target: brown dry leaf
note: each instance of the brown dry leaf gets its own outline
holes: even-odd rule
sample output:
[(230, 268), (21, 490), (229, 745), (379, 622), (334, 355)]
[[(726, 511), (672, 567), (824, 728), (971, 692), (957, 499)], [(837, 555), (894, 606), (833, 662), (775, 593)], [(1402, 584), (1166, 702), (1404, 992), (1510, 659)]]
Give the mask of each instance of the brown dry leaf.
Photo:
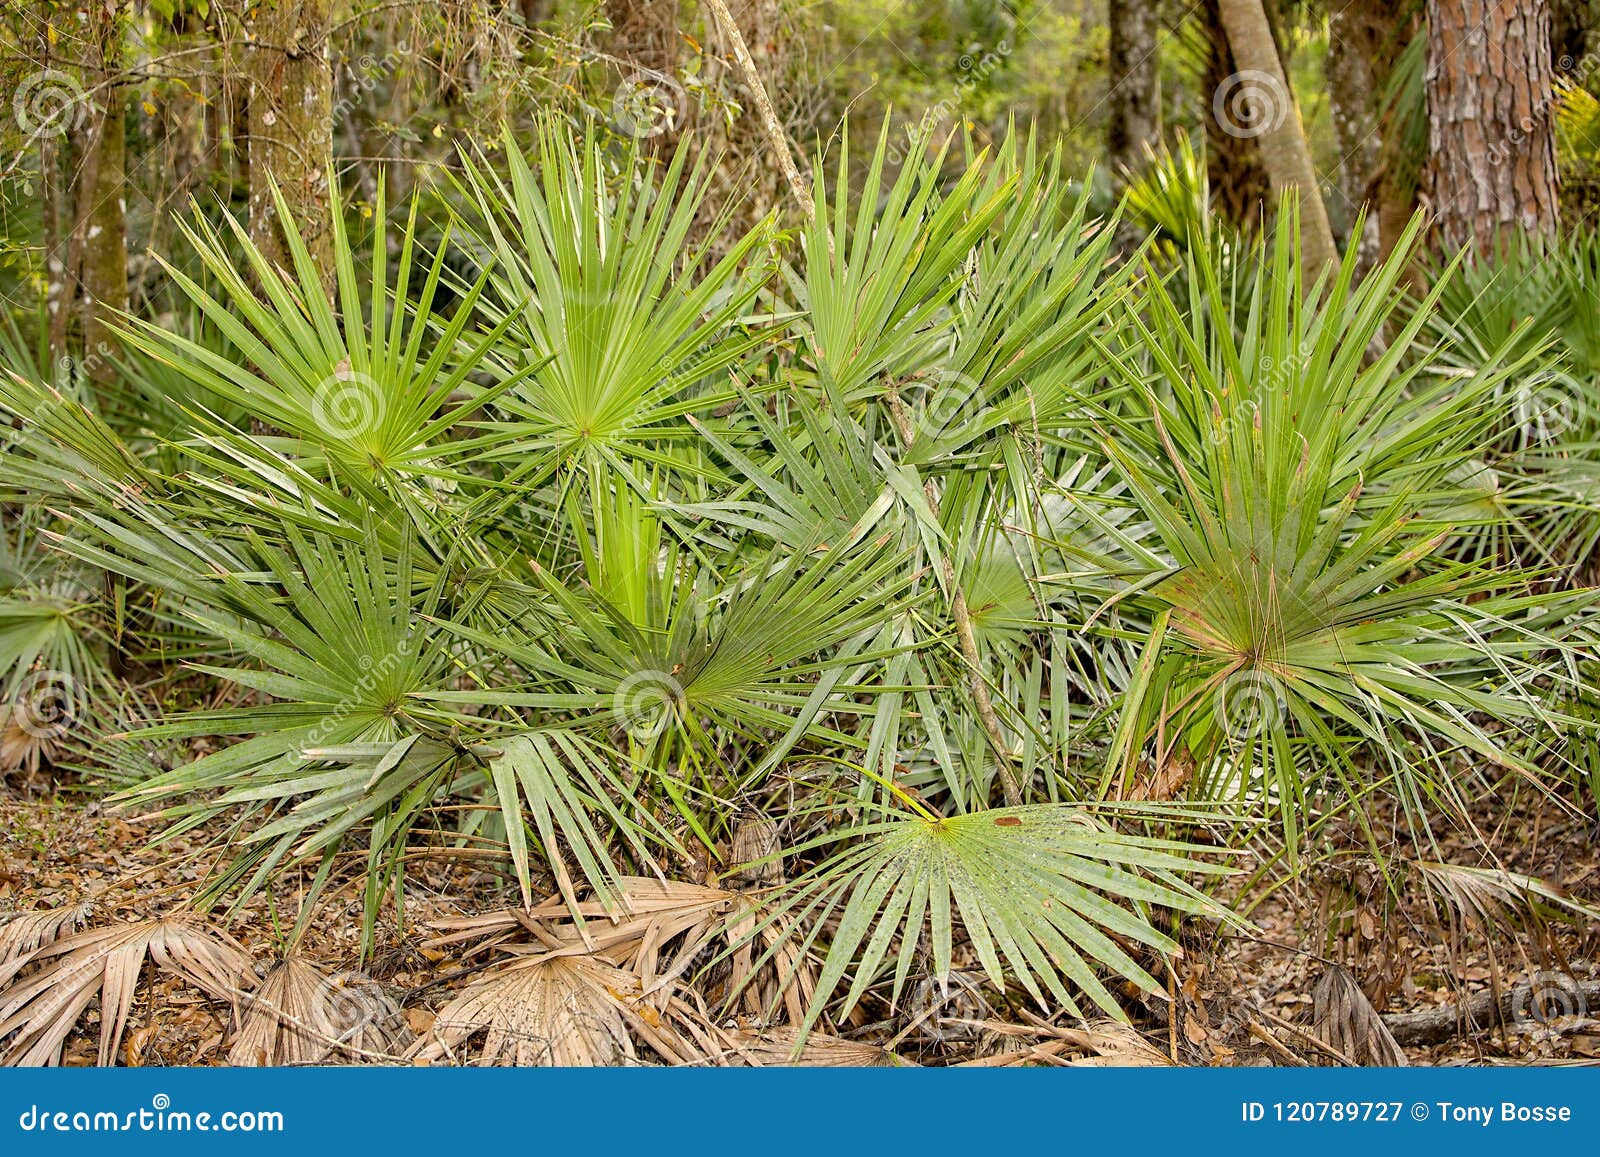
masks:
[(595, 955), (632, 972), (643, 995), (653, 998), (676, 989), (692, 966), (704, 962), (709, 950), (725, 952), (729, 971), (721, 980), (720, 995), (725, 999), (741, 996), (747, 1013), (765, 1016), (781, 1004), (791, 1021), (799, 1022), (815, 988), (815, 969), (794, 945), (787, 922), (771, 919), (760, 895), (652, 877), (623, 877), (615, 884), (622, 913), (609, 915), (597, 902), (580, 904), (577, 914), (587, 922), (580, 932), (566, 903), (555, 898), (528, 910), (508, 909), (465, 918), (436, 922), (431, 926), (445, 933), (425, 946), (439, 948), (477, 940), (476, 951), (494, 947), (525, 951), (530, 936), (540, 951)]
[[(233, 1003), (246, 983), (253, 980), (249, 957), (237, 943), (182, 916), (95, 928), (54, 941), (7, 965), (0, 965), (0, 1039), (12, 1038), (0, 1053), (0, 1066), (27, 1066), (60, 1064), (62, 1045), (94, 998), (100, 996), (101, 1025), (97, 1064), (111, 1066), (125, 1029), (146, 957), (159, 969), (190, 982), (213, 998)], [(17, 974), (30, 963), (40, 965), (39, 970), (19, 980)]]
[(732, 1065), (745, 1064), (757, 1067), (915, 1067), (912, 1063), (877, 1045), (852, 1041), (816, 1032), (808, 1034), (797, 1059), (794, 1052), (798, 1037), (797, 1029), (785, 1025), (761, 1029), (745, 1029), (733, 1033), (733, 1050), (724, 1063)]
[(409, 1059), (431, 1062), (455, 1058), (455, 1052), (480, 1031), (486, 1034), (477, 1062), (483, 1065), (550, 1066), (610, 1066), (637, 1061), (622, 1000), (615, 994), (631, 984), (631, 975), (589, 955), (553, 955), (516, 961), (478, 979), (440, 1010), (429, 1035), (410, 1051)]
[(79, 928), (92, 915), (92, 904), (85, 903), (73, 906), (19, 913), (0, 925), (0, 970), (10, 965), (47, 944), (55, 941)]
[[(1048, 1064), (1084, 1067), (1170, 1067), (1172, 1063), (1167, 1054), (1151, 1045), (1131, 1026), (1107, 1019), (1083, 1023), (1074, 1027), (1055, 1025), (1026, 1012), (1030, 1023), (1025, 1025), (985, 1020), (983, 1027), (1005, 1037), (1020, 1038), (1026, 1042), (1021, 1047), (963, 1062), (958, 1067), (1010, 1067), (1029, 1064)], [(1068, 1059), (1067, 1053), (1089, 1054)]]
[(243, 999), (239, 1026), (227, 1059), (234, 1066), (269, 1066), (350, 1063), (371, 1059), (386, 1059), (411, 1042), (411, 1034), (398, 1009), (379, 987), (361, 976), (328, 977), (302, 956), (290, 956), (274, 964), (253, 992)]
[(1321, 1041), (1357, 1064), (1395, 1067), (1408, 1065), (1406, 1057), (1389, 1028), (1348, 969), (1335, 965), (1324, 972), (1314, 988), (1312, 1033)]
[(0, 707), (0, 774), (19, 772), (29, 776), (35, 775), (44, 764), (53, 764), (58, 755), (61, 737), (55, 728), (41, 728), (18, 717), (9, 704)]

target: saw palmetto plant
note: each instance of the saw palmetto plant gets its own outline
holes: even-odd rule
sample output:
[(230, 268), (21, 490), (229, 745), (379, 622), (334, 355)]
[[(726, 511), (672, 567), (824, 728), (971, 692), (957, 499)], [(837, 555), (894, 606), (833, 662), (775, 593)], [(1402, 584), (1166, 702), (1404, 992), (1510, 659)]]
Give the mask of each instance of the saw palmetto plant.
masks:
[[(290, 225), (286, 269), (270, 262), (226, 213), (196, 211), (185, 231), (204, 276), (169, 273), (192, 302), (189, 326), (126, 322), (130, 391), (158, 389), (165, 407), (64, 391), (27, 372), (0, 381), (28, 537), (83, 597), (5, 594), (0, 673), (56, 669), (100, 681), (114, 623), (120, 664), (217, 693), (175, 697), (123, 742), (207, 745), (164, 769), (117, 764), (118, 739), (97, 748), (123, 805), (160, 809), (170, 834), (212, 840), (220, 866), (192, 897), (201, 910), (293, 893), (301, 929), (329, 889), (362, 888), (367, 946), (407, 913), (407, 864), (428, 855), (469, 857), (503, 876), (506, 906), (445, 932), (503, 960), (456, 995), (411, 1054), (520, 1063), (747, 1062), (760, 1053), (859, 1048), (836, 1034), (976, 971), (994, 998), (1122, 1019), (1127, 993), (1161, 994), (1188, 914), (1232, 920), (1214, 894), (1239, 847), (1295, 861), (1329, 818), (1398, 798), (1425, 828), (1508, 776), (1558, 787), (1591, 637), (1586, 601), (1539, 559), (1489, 557), (1480, 545), (1520, 524), (1507, 504), (1470, 500), (1473, 471), (1517, 434), (1497, 400), (1540, 354), (1512, 339), (1454, 358), (1429, 326), (1438, 297), (1409, 305), (1400, 281), (1414, 238), (1357, 287), (1350, 265), (1303, 290), (1291, 227), (1245, 251), (1205, 235), (1155, 265), (1116, 256), (1112, 230), (1030, 139), (967, 155), (954, 182), (935, 148), (895, 169), (882, 139), (865, 167), (818, 165), (812, 213), (793, 235), (706, 210), (707, 177), (684, 149), (656, 163), (545, 124), (528, 154), (466, 160), (435, 201), (451, 218), (425, 234), (415, 205), (393, 221), (381, 201), (365, 236), (335, 217), (332, 294)], [(220, 989), (221, 956), (188, 925), (50, 945), (0, 1001), (33, 1060), (54, 1056), (90, 990), (51, 997), (51, 961), (83, 952), (169, 951), (173, 969)], [(257, 1009), (240, 1056), (321, 1058), (353, 1047), (303, 1026), (330, 1022), (324, 980), (290, 956), (257, 988)]]

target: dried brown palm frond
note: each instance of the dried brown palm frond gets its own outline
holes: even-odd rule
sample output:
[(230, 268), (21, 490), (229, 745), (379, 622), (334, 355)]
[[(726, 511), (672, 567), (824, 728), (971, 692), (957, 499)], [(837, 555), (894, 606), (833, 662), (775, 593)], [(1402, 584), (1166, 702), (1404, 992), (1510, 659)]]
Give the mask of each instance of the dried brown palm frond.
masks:
[(1557, 886), (1539, 878), (1496, 867), (1475, 867), (1428, 861), (1409, 861), (1409, 866), (1432, 902), (1446, 914), (1453, 927), (1472, 927), (1489, 933), (1498, 928), (1536, 926), (1550, 917), (1600, 921), (1600, 910), (1584, 904)]
[(459, 1051), (481, 1032), (485, 1038), (476, 1056), (480, 1065), (551, 1066), (614, 1066), (641, 1063), (633, 1038), (637, 1035), (672, 1064), (702, 1062), (723, 1047), (718, 1031), (692, 1006), (671, 995), (653, 1002), (640, 992), (636, 976), (601, 958), (579, 951), (559, 951), (519, 959), (479, 978), (440, 1010), (428, 1035), (407, 1054), (411, 1060), (459, 1062)]
[(275, 1066), (396, 1060), (395, 1054), (413, 1041), (400, 1011), (379, 986), (356, 974), (330, 978), (304, 957), (290, 956), (275, 963), (252, 992), (242, 998), (238, 1030), (227, 1059), (234, 1066)]
[(1313, 991), (1313, 1018), (1311, 1033), (1335, 1051), (1359, 1064), (1391, 1067), (1404, 1066), (1409, 1062), (1379, 1013), (1348, 969), (1335, 965), (1327, 969), (1319, 979)]
[(789, 924), (772, 914), (759, 894), (649, 877), (621, 877), (615, 884), (620, 914), (608, 915), (599, 903), (580, 903), (577, 913), (585, 922), (581, 931), (575, 925), (571, 908), (556, 898), (529, 910), (509, 909), (432, 924), (442, 935), (428, 942), (433, 949), (476, 941), (474, 952), (533, 940), (547, 951), (590, 952), (634, 973), (641, 991), (648, 996), (673, 990), (695, 966), (718, 960), (709, 1000), (714, 1006), (742, 999), (747, 1014), (769, 1016), (781, 1004), (790, 1020), (798, 1024), (816, 985), (815, 971), (790, 934)]
[(42, 766), (54, 763), (60, 751), (61, 733), (54, 727), (42, 728), (31, 722), (26, 711), (15, 710), (11, 705), (0, 705), (0, 774), (19, 772), (27, 776), (36, 775)]
[(963, 1062), (957, 1067), (1008, 1067), (1037, 1064), (1082, 1067), (1168, 1067), (1173, 1064), (1169, 1057), (1151, 1044), (1131, 1026), (1105, 1018), (1073, 1026), (1055, 1025), (1026, 1013), (1031, 1024), (1024, 1025), (993, 1021), (984, 1021), (984, 1027), (1003, 1037), (1017, 1038), (1019, 1045)]
[(77, 905), (17, 913), (0, 925), (0, 969), (4, 969), (45, 945), (77, 930), (92, 914), (92, 903), (82, 903)]
[[(0, 1043), (0, 1067), (59, 1064), (63, 1043), (93, 999), (100, 996), (99, 1066), (110, 1066), (126, 1027), (137, 985), (147, 959), (159, 969), (182, 978), (214, 998), (235, 1004), (244, 986), (254, 981), (249, 957), (236, 942), (183, 916), (90, 929), (49, 943), (0, 969)], [(30, 964), (39, 968), (18, 980), (18, 974)]]
[(757, 1067), (916, 1067), (913, 1063), (876, 1044), (852, 1041), (816, 1032), (808, 1034), (804, 1039), (804, 1046), (797, 1054), (795, 1050), (800, 1038), (797, 1027), (774, 1026), (769, 1028), (740, 1030), (732, 1034), (734, 1042), (733, 1049), (723, 1063), (729, 1065), (747, 1065)]

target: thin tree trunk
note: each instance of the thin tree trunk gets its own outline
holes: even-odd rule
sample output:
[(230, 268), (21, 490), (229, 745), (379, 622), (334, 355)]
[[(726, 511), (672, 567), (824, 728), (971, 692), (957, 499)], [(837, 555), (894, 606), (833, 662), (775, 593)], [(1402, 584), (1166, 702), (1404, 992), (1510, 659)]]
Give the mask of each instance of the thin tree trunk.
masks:
[(1300, 116), (1289, 87), (1261, 0), (1219, 0), (1218, 11), (1240, 72), (1224, 83), (1231, 86), (1214, 94), (1213, 103), (1222, 103), (1236, 115), (1218, 118), (1258, 137), (1262, 156), (1274, 193), (1280, 196), (1292, 189), (1298, 194), (1302, 275), (1307, 285), (1338, 257)]
[(120, 69), (120, 5), (91, 5), (91, 34), (94, 63), (93, 136), (86, 168), (86, 206), (82, 217), (82, 284), (84, 292), (84, 366), (90, 381), (100, 386), (115, 378), (116, 338), (111, 326), (128, 302), (125, 196), (125, 94), (122, 86), (111, 81)]
[(1469, 245), (1478, 253), (1491, 253), (1501, 236), (1511, 230), (1550, 234), (1558, 225), (1558, 180), (1554, 139), (1549, 0), (1429, 0), (1426, 83), (1429, 123), (1429, 155), (1423, 183), (1424, 194), (1437, 222), (1438, 238), (1449, 251)]
[(807, 219), (814, 213), (810, 189), (794, 161), (783, 126), (776, 113), (740, 28), (724, 0), (705, 0), (721, 32), (728, 40), (735, 56), (735, 60), (750, 94), (758, 120), (766, 136), (774, 158), (790, 187), (795, 199)]
[(249, 49), (249, 227), (252, 240), (270, 260), (284, 268), (290, 267), (269, 182), (277, 182), (293, 224), (324, 277), (325, 288), (332, 283), (329, 170), (332, 154), (332, 74), (328, 46), (331, 0), (266, 0), (258, 10)]
[(1270, 184), (1262, 165), (1257, 140), (1250, 136), (1243, 136), (1224, 124), (1217, 114), (1226, 110), (1209, 96), (1222, 90), (1229, 78), (1238, 72), (1218, 10), (1218, 0), (1203, 0), (1197, 11), (1208, 49), (1202, 90), (1208, 97), (1201, 101), (1205, 126), (1207, 171), (1213, 205), (1220, 215), (1242, 230), (1251, 231), (1260, 223), (1262, 207), (1270, 191)]
[[(1363, 275), (1378, 262), (1381, 246), (1379, 215), (1371, 199), (1375, 196), (1382, 146), (1378, 125), (1376, 72), (1383, 30), (1376, 22), (1372, 0), (1353, 0), (1331, 6), (1328, 16), (1329, 46), (1325, 60), (1327, 85), (1340, 161), (1338, 186), (1347, 239), (1345, 246), (1357, 248), (1357, 276)], [(1363, 209), (1368, 212), (1359, 237), (1353, 234)]]
[(1120, 195), (1130, 177), (1144, 170), (1147, 148), (1159, 139), (1159, 59), (1157, 51), (1158, 6), (1150, 0), (1108, 0), (1109, 55), (1108, 70), (1108, 98), (1110, 109), (1107, 146), (1112, 188)]
[[(67, 335), (71, 309), (70, 273), (62, 216), (63, 194), (61, 179), (61, 135), (47, 131), (40, 138), (41, 209), (43, 227), (44, 262), (48, 346), (53, 367), (67, 355)], [(51, 6), (46, 4), (39, 21), (40, 65), (47, 72), (56, 68), (52, 40)]]

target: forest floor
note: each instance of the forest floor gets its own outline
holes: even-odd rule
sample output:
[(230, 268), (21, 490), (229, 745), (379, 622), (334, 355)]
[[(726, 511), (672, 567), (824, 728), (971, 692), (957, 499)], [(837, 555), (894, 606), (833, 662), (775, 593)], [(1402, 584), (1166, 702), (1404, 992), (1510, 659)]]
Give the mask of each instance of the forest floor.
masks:
[[(1086, 1028), (1064, 1013), (1052, 1016), (1016, 997), (998, 1001), (979, 984), (920, 1025), (903, 1009), (878, 1008), (840, 1031), (846, 1037), (892, 1045), (902, 1058), (921, 1063), (1164, 1063), (1236, 1065), (1339, 1063), (1312, 1035), (1318, 981), (1334, 958), (1349, 967), (1380, 1013), (1392, 1014), (1455, 1006), (1482, 992), (1509, 993), (1530, 977), (1543, 978), (1566, 1006), (1530, 1014), (1525, 1001), (1479, 1030), (1453, 1023), (1404, 1051), (1413, 1064), (1600, 1064), (1600, 1010), (1580, 994), (1600, 977), (1600, 928), (1593, 921), (1547, 922), (1516, 918), (1517, 904), (1470, 873), (1441, 876), (1432, 891), (1419, 886), (1426, 869), (1409, 869), (1399, 906), (1388, 904), (1377, 867), (1354, 846), (1337, 878), (1255, 894), (1248, 932), (1192, 924), (1183, 937), (1187, 952), (1168, 979), (1171, 1003), (1128, 995), (1135, 1033), (1106, 1023)], [(92, 902), (96, 923), (161, 916), (180, 909), (212, 867), (205, 830), (152, 846), (158, 823), (113, 813), (92, 798), (69, 789), (47, 794), (5, 787), (0, 796), (0, 920), (11, 913)], [(388, 908), (380, 922), (375, 958), (360, 966), (361, 890), (355, 878), (323, 901), (300, 950), (330, 974), (370, 976), (396, 1002), (410, 1032), (424, 1033), (470, 963), (428, 946), (428, 923), (503, 906), (509, 899), (502, 877), (457, 860), (426, 858), (409, 867), (404, 933)], [(1600, 905), (1600, 846), (1593, 823), (1547, 803), (1480, 817), (1485, 839), (1511, 871), (1533, 876), (1590, 908)], [(173, 977), (148, 968), (118, 1062), (131, 1065), (209, 1065), (226, 1063), (229, 1010)], [(259, 897), (222, 925), (261, 962), (275, 957), (295, 920), (293, 881), (278, 888), (279, 911)], [(92, 1007), (66, 1045), (65, 1064), (94, 1064), (99, 1013)], [(1470, 867), (1485, 865), (1484, 841), (1442, 841), (1440, 860)]]

